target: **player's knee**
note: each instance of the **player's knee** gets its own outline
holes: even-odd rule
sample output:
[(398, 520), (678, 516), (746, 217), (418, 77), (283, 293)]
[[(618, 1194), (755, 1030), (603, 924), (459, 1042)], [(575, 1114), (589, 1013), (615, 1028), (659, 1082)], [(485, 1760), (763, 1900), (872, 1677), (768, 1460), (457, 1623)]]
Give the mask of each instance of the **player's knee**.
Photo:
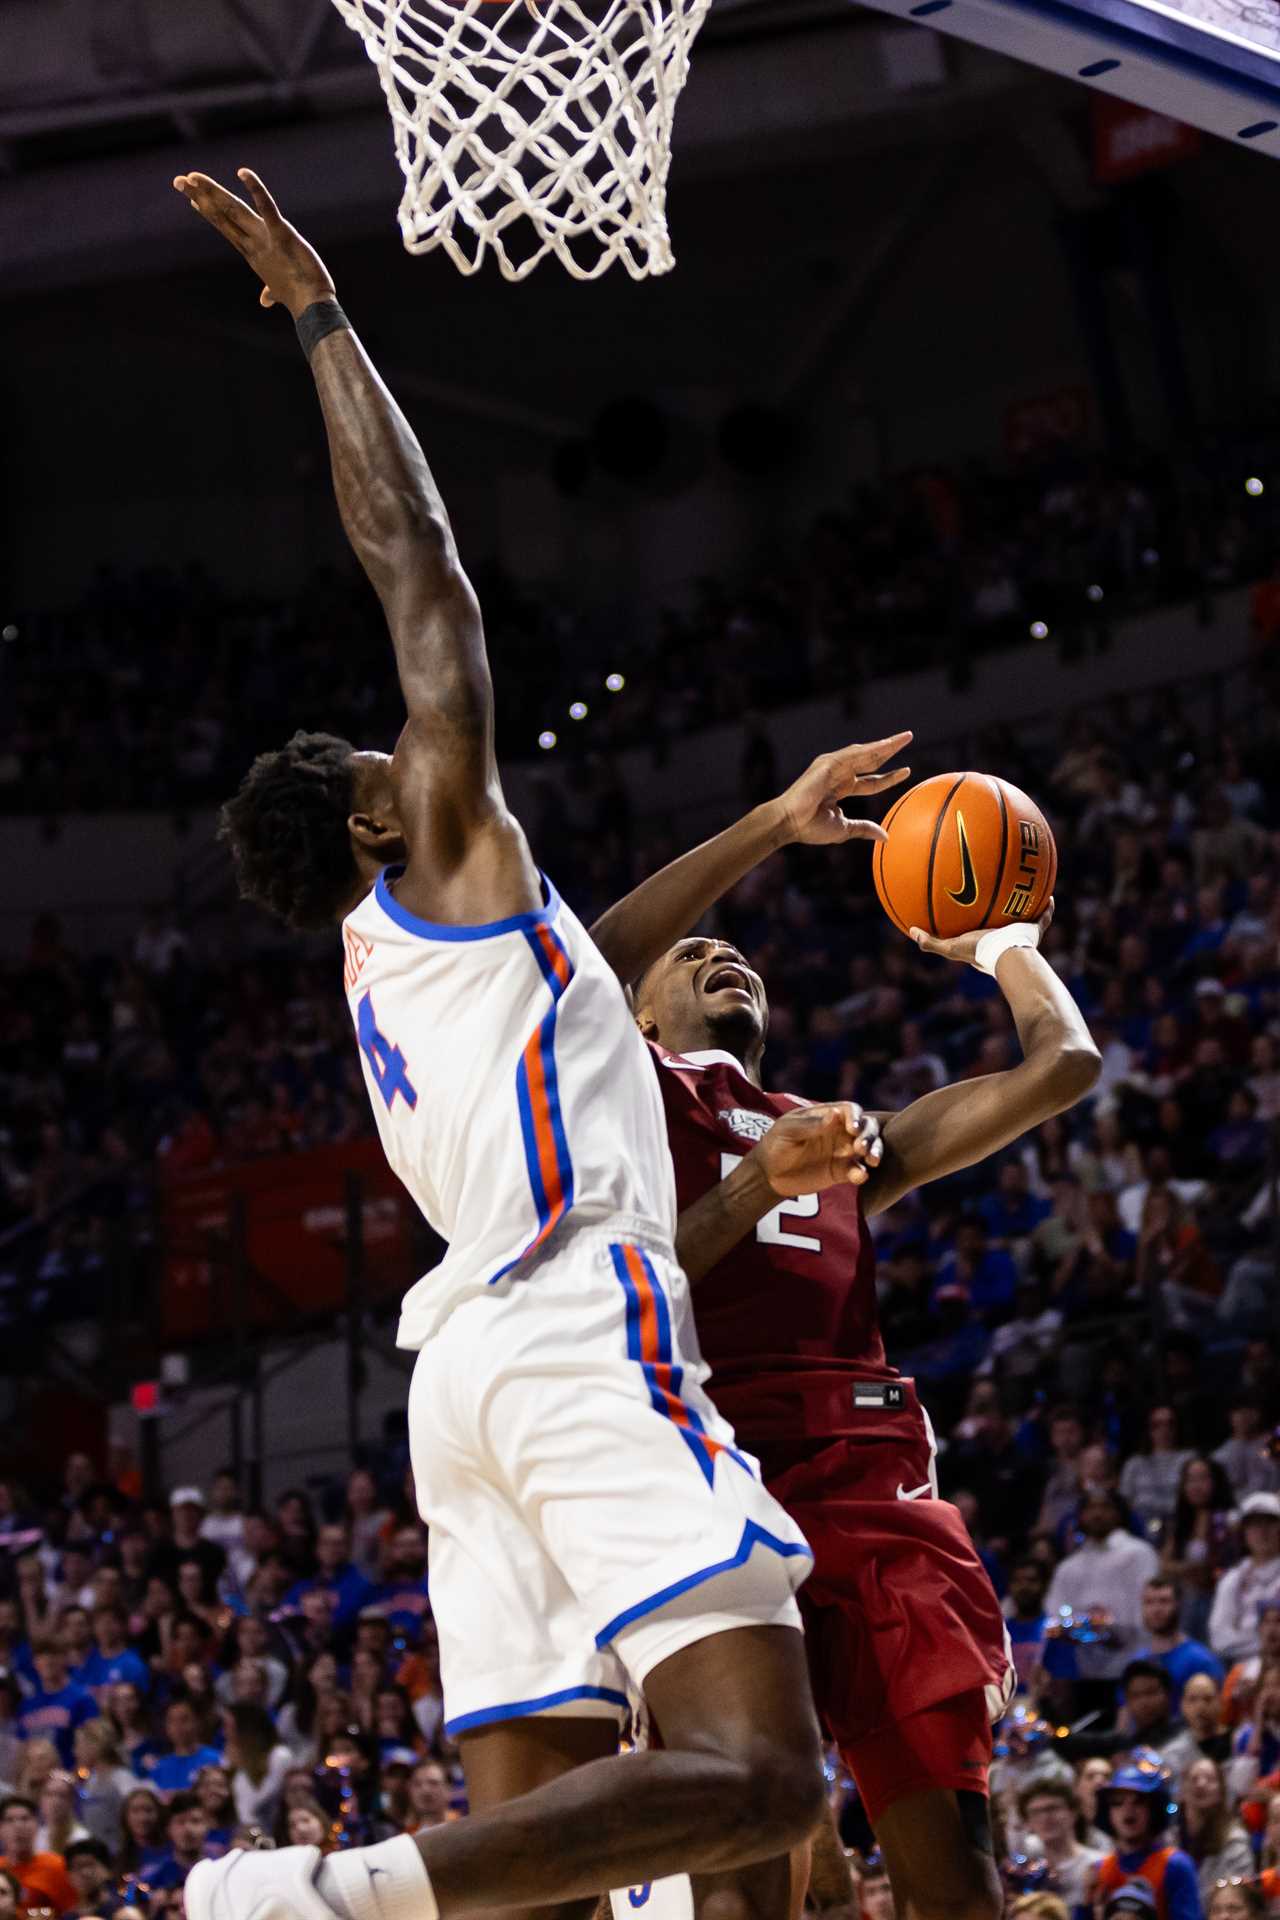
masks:
[(825, 1812), (825, 1792), (820, 1751), (816, 1740), (799, 1740), (794, 1743), (757, 1743), (742, 1757), (744, 1822), (772, 1854), (784, 1854), (809, 1839)]

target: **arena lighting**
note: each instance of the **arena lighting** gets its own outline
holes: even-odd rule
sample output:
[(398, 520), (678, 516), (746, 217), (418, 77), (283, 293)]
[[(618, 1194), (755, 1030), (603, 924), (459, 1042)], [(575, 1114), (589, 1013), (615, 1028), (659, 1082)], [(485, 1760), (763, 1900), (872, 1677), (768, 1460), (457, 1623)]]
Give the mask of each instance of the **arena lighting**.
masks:
[(1104, 597), (1104, 590), (1100, 584), (1095, 583), (1088, 586), (1086, 590), (1086, 596), (1089, 601), (1096, 603), (1101, 601)]
[(7, 642), (14, 642), (19, 636), (19, 629), (17, 625), (12, 623), (7, 623), (0, 631), (0, 640)]
[(621, 692), (625, 686), (625, 678), (621, 673), (613, 672), (607, 676), (604, 684), (607, 690), (612, 693)]
[(1152, 567), (1158, 564), (1159, 560), (1159, 556), (1158, 551), (1152, 548), (1147, 548), (1142, 553), (1141, 558), (1144, 565)]
[(552, 730), (548, 729), (539, 734), (538, 741), (539, 747), (545, 751), (553, 749), (557, 743), (557, 734)]
[(578, 700), (572, 703), (569, 708), (569, 717), (575, 721), (580, 721), (586, 718), (588, 713), (588, 706), (584, 701)]
[(1246, 494), (1252, 497), (1261, 496), (1264, 492), (1264, 484), (1262, 480), (1254, 475), (1245, 480), (1244, 486)]
[(1049, 629), (1046, 623), (1041, 620), (1035, 620), (1030, 625), (1029, 631), (1032, 638), (1036, 640), (1042, 640), (1048, 637)]

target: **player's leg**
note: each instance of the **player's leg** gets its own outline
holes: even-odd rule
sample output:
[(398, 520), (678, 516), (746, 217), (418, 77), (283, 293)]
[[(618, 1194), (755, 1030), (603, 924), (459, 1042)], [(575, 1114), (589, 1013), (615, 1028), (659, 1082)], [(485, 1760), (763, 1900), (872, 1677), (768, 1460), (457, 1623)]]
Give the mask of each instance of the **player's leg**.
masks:
[[(509, 1802), (591, 1761), (606, 1758), (617, 1752), (618, 1731), (613, 1719), (534, 1716), (493, 1724), (461, 1735), (458, 1742), (471, 1813), (480, 1813)], [(598, 1902), (589, 1900), (543, 1907), (503, 1908), (503, 1920), (590, 1920)]]
[[(419, 1836), (418, 1845), (442, 1916), (513, 1904), (535, 1906), (594, 1898), (601, 1886), (636, 1884), (682, 1871), (712, 1875), (785, 1854), (811, 1832), (824, 1806), (818, 1735), (809, 1697), (802, 1636), (796, 1628), (747, 1626), (701, 1638), (668, 1657), (645, 1680), (645, 1694), (664, 1729), (664, 1750), (592, 1761), (504, 1806)], [(779, 1912), (715, 1890), (718, 1920)]]
[(994, 1858), (987, 1797), (972, 1791), (949, 1792), (935, 1789), (907, 1797), (888, 1809), (875, 1828), (893, 1890), (898, 1913), (905, 1920), (998, 1920), (1004, 1909), (1003, 1891)]
[(971, 1689), (881, 1730), (848, 1755), (893, 1888), (897, 1910), (904, 1920), (998, 1920), (1003, 1908), (1003, 1894), (995, 1862), (986, 1786), (992, 1749), (987, 1697), (983, 1689)]

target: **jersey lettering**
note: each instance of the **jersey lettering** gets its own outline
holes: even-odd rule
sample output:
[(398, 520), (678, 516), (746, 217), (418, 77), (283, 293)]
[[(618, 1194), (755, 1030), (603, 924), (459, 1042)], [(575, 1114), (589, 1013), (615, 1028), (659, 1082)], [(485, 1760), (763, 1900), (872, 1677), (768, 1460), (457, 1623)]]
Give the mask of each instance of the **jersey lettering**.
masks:
[(389, 1111), (397, 1094), (401, 1095), (410, 1109), (416, 1108), (418, 1094), (409, 1078), (403, 1053), (399, 1047), (392, 1044), (377, 1026), (371, 992), (365, 992), (358, 1009), (358, 1041), (369, 1062), (375, 1083)]
[[(815, 1193), (784, 1199), (758, 1222), (755, 1236), (763, 1244), (789, 1247), (816, 1253), (822, 1252), (821, 1240), (812, 1236), (788, 1232), (783, 1225), (784, 1216), (793, 1219), (813, 1219), (818, 1217), (820, 1209), (820, 1194)], [(727, 1178), (741, 1162), (743, 1156), (721, 1152), (721, 1179)]]

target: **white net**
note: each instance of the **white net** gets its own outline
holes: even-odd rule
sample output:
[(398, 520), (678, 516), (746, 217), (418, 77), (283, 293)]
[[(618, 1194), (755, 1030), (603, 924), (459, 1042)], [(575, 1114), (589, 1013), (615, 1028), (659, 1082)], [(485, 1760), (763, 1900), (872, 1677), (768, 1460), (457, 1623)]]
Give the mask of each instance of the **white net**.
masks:
[(594, 279), (620, 259), (634, 279), (667, 271), (674, 265), (664, 210), (673, 114), (688, 73), (689, 52), (711, 0), (515, 0), (333, 0), (378, 69), (392, 118), (397, 156), (406, 182), (398, 219), (409, 252), (442, 247), (461, 272), (473, 273), (491, 250), (507, 280), (522, 280), (546, 255), (554, 255), (576, 279)]

